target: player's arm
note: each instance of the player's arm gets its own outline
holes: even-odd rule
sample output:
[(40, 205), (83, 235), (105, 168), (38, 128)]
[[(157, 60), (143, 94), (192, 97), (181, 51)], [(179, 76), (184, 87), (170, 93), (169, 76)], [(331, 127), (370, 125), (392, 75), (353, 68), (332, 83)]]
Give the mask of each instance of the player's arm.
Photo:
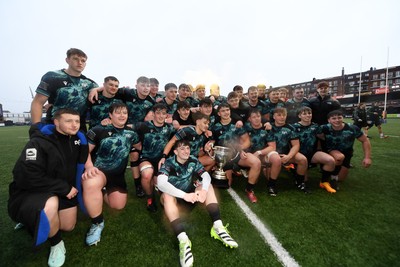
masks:
[(291, 147), (291, 148), (288, 154), (286, 155), (281, 156), (281, 160), (283, 164), (285, 164), (289, 162), (298, 152), (300, 148), (300, 144), (299, 139), (292, 139), (291, 141), (290, 139)]
[(34, 98), (31, 103), (31, 120), (32, 124), (34, 124), (40, 122), (41, 122), (43, 105), (47, 102), (48, 98), (47, 96), (40, 94), (36, 93), (36, 94)]
[(294, 157), (299, 151), (300, 147), (300, 143), (299, 139), (293, 139), (289, 142), (291, 142), (291, 146), (292, 146), (288, 154), (288, 155), (290, 158), (290, 159)]
[(96, 101), (94, 100), (98, 100), (98, 93), (103, 91), (104, 90), (104, 86), (102, 86), (100, 87), (94, 88), (90, 90), (88, 97), (88, 99), (92, 104)]
[(362, 143), (363, 153), (364, 151), (364, 156), (363, 163), (362, 161), (364, 167), (367, 168), (372, 164), (371, 155), (371, 145), (369, 139), (363, 134), (362, 136), (357, 139)]
[(95, 167), (92, 161), (91, 156), (91, 152), (94, 150), (95, 146), (95, 145), (90, 143), (88, 144), (89, 150), (88, 157), (86, 162), (85, 165), (85, 170), (83, 174), (82, 175), (82, 180), (92, 178), (98, 175), (99, 171), (97, 167)]
[(275, 151), (276, 151), (276, 142), (274, 141), (270, 141), (272, 142), (268, 142), (268, 143), (267, 147), (266, 147), (261, 150), (256, 151), (255, 154), (258, 156), (264, 156), (269, 154), (270, 152)]
[(157, 186), (159, 190), (170, 195), (175, 197), (184, 199), (186, 192), (183, 191), (177, 188), (168, 181), (168, 176), (165, 174), (161, 173), (157, 178)]
[(166, 158), (170, 152), (172, 148), (177, 140), (176, 136), (174, 135), (164, 148), (163, 152), (163, 156), (160, 160), (158, 166), (160, 170), (162, 164), (164, 164)]

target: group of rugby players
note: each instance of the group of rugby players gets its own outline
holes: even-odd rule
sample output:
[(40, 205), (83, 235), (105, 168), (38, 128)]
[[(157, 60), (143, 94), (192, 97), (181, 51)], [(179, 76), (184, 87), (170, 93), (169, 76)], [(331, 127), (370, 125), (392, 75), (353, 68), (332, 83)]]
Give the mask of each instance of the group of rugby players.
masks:
[[(127, 186), (124, 175), (129, 157), (137, 197), (146, 197), (147, 211), (157, 212), (156, 189), (162, 193), (160, 199), (172, 227), (180, 242), (181, 266), (192, 266), (191, 242), (184, 231), (177, 206), (182, 202), (192, 204), (198, 202), (205, 203), (213, 222), (211, 236), (221, 241), (227, 246), (233, 248), (238, 246), (220, 220), (219, 209), (212, 184), (229, 188), (237, 177), (246, 177), (247, 183), (244, 192), (251, 203), (258, 202), (254, 189), (260, 176), (265, 176), (267, 180), (267, 193), (271, 196), (277, 196), (277, 180), (282, 168), (289, 170), (293, 174), (295, 187), (302, 193), (309, 194), (307, 171), (310, 165), (320, 164), (321, 172), (320, 187), (333, 194), (338, 190), (337, 182), (347, 177), (355, 139), (361, 141), (364, 153), (363, 165), (368, 168), (371, 164), (370, 145), (369, 140), (358, 127), (344, 122), (339, 102), (329, 97), (329, 83), (322, 81), (317, 83), (315, 96), (304, 97), (304, 89), (294, 88), (291, 99), (286, 88), (266, 90), (266, 85), (250, 86), (245, 96), (242, 86), (236, 85), (227, 97), (221, 96), (219, 85), (210, 85), (210, 95), (206, 97), (206, 86), (201, 84), (194, 87), (184, 84), (167, 83), (164, 87), (164, 94), (159, 94), (159, 81), (155, 78), (139, 77), (134, 88), (121, 88), (118, 79), (113, 76), (106, 77), (101, 87), (81, 74), (86, 64), (87, 55), (78, 49), (70, 49), (67, 53), (68, 69), (47, 73), (42, 79), (32, 104), (32, 122), (36, 128), (41, 120), (43, 105), (48, 101), (47, 119), (50, 124), (53, 116), (57, 132), (75, 136), (79, 127), (86, 132), (85, 116), (90, 112), (89, 129), (86, 133), (89, 148), (83, 171), (75, 170), (79, 178), (67, 195), (67, 205), (57, 210), (77, 208), (69, 201), (81, 196), (84, 208), (91, 219), (92, 224), (86, 236), (86, 244), (91, 245), (99, 243), (104, 224), (102, 208), (103, 200), (112, 208), (123, 209), (127, 201)], [(65, 249), (57, 230), (65, 230), (61, 226), (48, 235), (52, 245), (48, 266), (61, 266), (65, 259)], [(32, 196), (15, 189), (20, 193), (10, 193), (9, 209), (11, 217), (18, 222), (29, 224), (19, 214), (28, 209), (24, 205)], [(216, 167), (216, 146), (228, 148), (229, 156), (223, 168), (227, 178), (223, 185), (209, 176)], [(80, 117), (80, 124), (71, 131), (62, 131), (66, 115)], [(49, 194), (41, 195), (41, 201), (31, 203), (35, 210), (49, 210)], [(18, 188), (19, 175), (15, 171), (13, 184)], [(31, 232), (37, 232), (37, 219), (31, 225)], [(37, 134), (49, 135), (48, 129)], [(76, 211), (71, 225), (76, 222)], [(81, 145), (81, 140), (74, 143)], [(59, 196), (61, 201), (66, 196)], [(26, 160), (21, 156), (20, 162)]]

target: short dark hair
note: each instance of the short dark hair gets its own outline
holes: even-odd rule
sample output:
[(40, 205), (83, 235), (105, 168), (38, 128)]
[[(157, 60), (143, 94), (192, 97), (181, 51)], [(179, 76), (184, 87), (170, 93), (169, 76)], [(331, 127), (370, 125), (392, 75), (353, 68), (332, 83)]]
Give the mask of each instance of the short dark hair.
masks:
[(327, 116), (328, 119), (334, 116), (342, 116), (343, 118), (343, 112), (339, 109), (335, 110), (334, 110), (328, 113)]
[(152, 111), (154, 112), (158, 110), (166, 110), (168, 109), (166, 105), (162, 103), (156, 103), (156, 104), (152, 106)]
[(236, 92), (237, 91), (241, 91), (239, 90), (243, 91), (243, 87), (239, 85), (237, 85), (233, 87), (233, 91)]
[(69, 58), (74, 55), (78, 55), (79, 57), (83, 57), (87, 59), (87, 55), (81, 50), (76, 48), (71, 48), (66, 52), (67, 58)]
[(258, 88), (255, 86), (250, 86), (248, 89), (248, 93), (251, 91), (258, 91)]
[(218, 106), (217, 111), (218, 112), (223, 108), (229, 108), (230, 110), (230, 108), (229, 104), (224, 102), (225, 103), (222, 103)]
[(249, 117), (253, 114), (260, 114), (261, 116), (261, 111), (257, 108), (250, 108), (248, 115), (249, 113)]
[(326, 81), (322, 81), (317, 84), (317, 89), (323, 87), (329, 87), (329, 83)]
[(125, 109), (129, 110), (126, 104), (121, 102), (116, 102), (112, 103), (109, 107), (109, 110), (108, 110), (111, 115), (115, 110), (120, 109), (127, 108)]
[(190, 88), (187, 84), (183, 83), (181, 84), (180, 84), (178, 89), (180, 90), (183, 89), (189, 89), (190, 91)]
[(73, 109), (69, 108), (62, 108), (58, 110), (54, 113), (53, 118), (59, 120), (61, 116), (61, 115), (66, 114), (76, 115), (80, 116), (79, 112)]
[(176, 84), (172, 83), (167, 83), (164, 87), (165, 91), (169, 90), (169, 89), (173, 88), (177, 89), (177, 88)]
[(206, 97), (206, 98), (203, 99), (199, 101), (199, 105), (200, 107), (203, 106), (212, 106), (213, 103), (212, 103), (211, 99), (210, 99)]
[(296, 114), (298, 115), (302, 114), (302, 113), (307, 111), (308, 112), (312, 114), (312, 109), (309, 107), (307, 106), (303, 106), (298, 109)]
[(149, 80), (150, 84), (154, 84), (159, 85), (159, 81), (155, 78), (150, 78)]
[(177, 105), (177, 110), (179, 110), (183, 108), (188, 109), (192, 108), (191, 107), (191, 105), (186, 101), (179, 101)]
[(280, 113), (287, 114), (287, 109), (283, 107), (276, 107), (273, 112), (275, 114), (276, 113)]
[(270, 88), (268, 91), (268, 95), (272, 92), (279, 91), (279, 88)]
[(239, 97), (237, 93), (234, 91), (232, 92), (230, 92), (227, 97), (228, 101), (229, 100), (233, 98), (238, 98)]
[(181, 140), (177, 140), (174, 145), (174, 150), (182, 146), (189, 146), (190, 148), (190, 142), (188, 140), (184, 139), (179, 139)]
[(107, 83), (105, 82), (112, 80), (110, 81), (115, 81), (119, 82), (119, 81), (116, 77), (112, 76), (108, 76), (104, 78), (104, 82)]
[(200, 112), (195, 112), (197, 113), (194, 113), (192, 117), (195, 122), (198, 120), (204, 119), (208, 119), (206, 120), (210, 121), (210, 117), (207, 115)]

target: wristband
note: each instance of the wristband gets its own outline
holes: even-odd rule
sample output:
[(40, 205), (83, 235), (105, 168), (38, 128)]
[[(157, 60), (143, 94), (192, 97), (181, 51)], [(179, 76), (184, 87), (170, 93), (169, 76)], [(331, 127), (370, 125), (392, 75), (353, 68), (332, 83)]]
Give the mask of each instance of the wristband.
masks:
[(162, 156), (162, 158), (167, 158), (167, 155), (163, 153)]

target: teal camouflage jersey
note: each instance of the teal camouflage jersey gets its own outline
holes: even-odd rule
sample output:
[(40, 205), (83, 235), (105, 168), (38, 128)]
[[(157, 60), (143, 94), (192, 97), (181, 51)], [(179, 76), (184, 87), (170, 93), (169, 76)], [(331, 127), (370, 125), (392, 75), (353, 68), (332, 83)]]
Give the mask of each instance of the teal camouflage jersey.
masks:
[(82, 75), (79, 77), (73, 77), (66, 73), (65, 70), (59, 70), (57, 71), (52, 71), (48, 72), (43, 76), (39, 85), (36, 90), (37, 93), (48, 97), (48, 103), (52, 104), (51, 117), (53, 116), (56, 111), (62, 108), (72, 108), (80, 113), (81, 118), (85, 118), (89, 103), (88, 98), (89, 91), (94, 88), (99, 87), (96, 83)]
[(291, 148), (291, 141), (293, 140), (297, 140), (299, 139), (294, 129), (291, 125), (286, 124), (283, 126), (276, 126), (273, 122), (272, 124), (272, 128), (270, 132), (273, 135), (276, 142), (276, 151), (280, 154), (288, 154)]
[(257, 104), (254, 106), (251, 105), (250, 102), (248, 104), (250, 108), (255, 108), (259, 110), (262, 116), (265, 116), (263, 115), (268, 114), (269, 110), (266, 103), (263, 101), (259, 99), (258, 98)]
[(103, 126), (99, 125), (88, 131), (87, 135), (89, 143), (96, 146), (95, 150), (91, 154), (94, 159), (94, 165), (102, 171), (109, 174), (119, 174), (125, 171), (129, 155), (132, 145), (139, 143), (139, 138), (136, 132), (129, 127), (127, 127), (120, 129), (111, 125)]
[(133, 124), (137, 122), (143, 122), (147, 114), (151, 109), (154, 104), (154, 102), (150, 96), (146, 96), (146, 99), (141, 99), (137, 94), (136, 89), (124, 88), (120, 88), (117, 93), (115, 97), (123, 100), (128, 107), (129, 113), (127, 124)]
[(240, 128), (236, 128), (232, 120), (229, 124), (224, 125), (220, 122), (217, 122), (212, 128), (212, 139), (215, 140), (215, 145), (227, 147), (237, 147), (239, 141), (239, 137), (244, 134), (246, 133), (244, 127)]
[(228, 99), (224, 96), (221, 96), (221, 95), (217, 97), (214, 96), (214, 100), (215, 99), (213, 103), (213, 107), (215, 108), (219, 106), (220, 104), (224, 103), (228, 103), (227, 100)]
[(306, 106), (306, 107), (310, 107), (310, 103), (309, 103), (308, 99), (304, 98), (303, 99), (301, 102), (297, 102), (292, 98), (293, 99), (289, 99), (285, 104), (285, 106), (287, 110), (287, 117), (286, 121), (288, 124), (292, 124), (298, 122), (299, 120), (297, 113), (300, 108)]
[(187, 161), (183, 164), (178, 163), (175, 155), (167, 159), (160, 169), (159, 174), (163, 174), (168, 176), (168, 182), (172, 184), (175, 187), (187, 193), (195, 192), (194, 191), (199, 178), (205, 171), (203, 166), (196, 157), (191, 155)]
[(168, 104), (165, 99), (165, 97), (163, 97), (161, 102), (160, 103), (164, 104), (167, 108), (167, 113), (171, 115), (172, 116), (175, 112), (177, 110), (177, 106), (178, 102), (179, 101), (175, 100), (174, 101), (172, 104)]
[(140, 157), (143, 159), (156, 160), (161, 159), (164, 148), (169, 141), (172, 135), (175, 131), (171, 124), (165, 124), (160, 127), (155, 126), (152, 121), (145, 121), (147, 122), (142, 122), (135, 125), (135, 129), (139, 135), (139, 139), (142, 144), (142, 149)]
[(257, 129), (253, 128), (249, 122), (247, 122), (244, 127), (245, 131), (249, 134), (251, 141), (251, 147), (247, 150), (252, 153), (253, 153), (259, 150), (261, 150), (267, 147), (269, 142), (275, 142), (274, 136), (269, 132), (265, 130), (263, 126), (261, 128)]
[(269, 114), (269, 118), (270, 122), (274, 122), (273, 115), (275, 108), (280, 107), (285, 107), (285, 102), (281, 101), (283, 100), (278, 100), (278, 102), (276, 103), (272, 103), (268, 98), (265, 102), (267, 107), (267, 113)]
[(189, 96), (190, 97), (188, 97), (184, 100), (189, 103), (191, 107), (198, 107), (199, 103), (199, 102), (198, 100), (194, 98)]
[(318, 141), (317, 135), (319, 131), (319, 125), (315, 123), (311, 123), (310, 125), (306, 126), (303, 125), (299, 123), (292, 124), (293, 128), (294, 126), (295, 131), (299, 138), (300, 144), (300, 149), (299, 151), (308, 158), (310, 159), (315, 153), (317, 151), (317, 147)]
[(355, 139), (360, 137), (364, 134), (357, 126), (348, 124), (349, 123), (344, 123), (344, 126), (342, 130), (337, 131), (333, 129), (331, 124), (325, 124), (320, 127), (320, 131), (325, 137), (325, 141), (326, 149), (328, 152), (333, 150), (337, 150), (343, 153), (353, 153), (353, 147)]
[(180, 129), (175, 135), (178, 141), (179, 140), (186, 140), (190, 142), (190, 151), (192, 156), (198, 157), (200, 151), (206, 143), (207, 139), (203, 133), (199, 135), (196, 131), (194, 126), (190, 126)]
[(96, 103), (91, 104), (90, 113), (90, 119), (89, 128), (93, 128), (95, 126), (100, 125), (101, 121), (104, 119), (109, 118), (109, 108), (111, 104), (119, 102), (122, 102), (122, 100), (114, 98), (108, 98), (104, 96), (101, 94), (99, 94), (98, 98), (99, 99), (94, 102)]

